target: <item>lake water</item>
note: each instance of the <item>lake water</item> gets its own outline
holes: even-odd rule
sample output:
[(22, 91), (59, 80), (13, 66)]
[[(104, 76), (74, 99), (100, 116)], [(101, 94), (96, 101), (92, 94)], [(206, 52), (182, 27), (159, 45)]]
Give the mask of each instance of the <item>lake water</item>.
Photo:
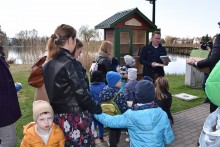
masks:
[[(44, 53), (45, 49), (43, 48), (40, 49), (38, 48), (33, 49), (33, 47), (28, 48), (10, 47), (6, 52), (6, 54), (8, 58), (8, 60), (15, 60), (15, 64), (33, 64), (39, 57), (40, 56)], [(168, 66), (165, 66), (164, 69), (166, 74), (185, 74), (186, 66), (186, 61), (188, 58), (188, 56), (172, 54), (168, 54), (169, 58), (170, 56), (171, 61)]]

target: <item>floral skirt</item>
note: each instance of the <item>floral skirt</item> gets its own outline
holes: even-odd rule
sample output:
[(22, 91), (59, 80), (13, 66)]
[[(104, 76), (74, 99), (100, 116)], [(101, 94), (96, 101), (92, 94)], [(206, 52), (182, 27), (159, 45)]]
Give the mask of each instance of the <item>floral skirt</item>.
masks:
[(80, 113), (79, 112), (65, 113), (54, 114), (54, 123), (60, 126), (61, 129), (63, 130), (66, 141), (65, 142), (65, 147), (95, 147), (95, 139), (97, 136), (97, 134), (94, 126), (94, 122), (91, 116), (91, 114), (86, 111)]

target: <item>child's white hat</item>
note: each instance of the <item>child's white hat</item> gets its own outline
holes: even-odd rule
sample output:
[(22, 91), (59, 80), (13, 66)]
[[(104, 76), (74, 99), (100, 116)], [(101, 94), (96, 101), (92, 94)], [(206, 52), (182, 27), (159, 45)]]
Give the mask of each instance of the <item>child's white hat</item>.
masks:
[(135, 68), (128, 68), (128, 79), (131, 80), (136, 80), (137, 78), (137, 69)]
[(125, 64), (131, 66), (135, 61), (135, 60), (132, 56), (128, 55), (125, 55), (124, 58)]

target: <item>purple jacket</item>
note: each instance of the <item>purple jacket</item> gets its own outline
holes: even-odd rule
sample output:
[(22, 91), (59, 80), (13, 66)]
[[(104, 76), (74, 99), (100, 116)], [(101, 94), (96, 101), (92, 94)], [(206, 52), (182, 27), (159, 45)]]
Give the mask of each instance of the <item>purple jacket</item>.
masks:
[(0, 127), (2, 127), (10, 125), (16, 122), (21, 116), (21, 111), (19, 106), (17, 94), (12, 76), (10, 72), (7, 64), (5, 61), (4, 57), (0, 55), (0, 74), (1, 72), (0, 79), (0, 118)]

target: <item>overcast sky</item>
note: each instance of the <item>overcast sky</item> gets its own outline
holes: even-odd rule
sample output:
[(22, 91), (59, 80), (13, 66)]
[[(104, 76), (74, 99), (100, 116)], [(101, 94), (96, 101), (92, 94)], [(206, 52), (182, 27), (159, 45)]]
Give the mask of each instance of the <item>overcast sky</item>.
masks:
[[(1, 0), (0, 17), (0, 24), (3, 31), (6, 32), (8, 37), (14, 37), (16, 33), (20, 32), (22, 30), (29, 30), (36, 29), (39, 36), (50, 36), (58, 25), (65, 23), (73, 26), (77, 30), (83, 25), (87, 25), (92, 28), (99, 23), (118, 12), (121, 11), (137, 7), (141, 12), (151, 20), (152, 20), (152, 4), (144, 0)], [(217, 24), (220, 20), (220, 0), (156, 0), (156, 25), (161, 28), (162, 38), (168, 35), (176, 37), (201, 37), (207, 34), (212, 36), (220, 32), (220, 30)]]

